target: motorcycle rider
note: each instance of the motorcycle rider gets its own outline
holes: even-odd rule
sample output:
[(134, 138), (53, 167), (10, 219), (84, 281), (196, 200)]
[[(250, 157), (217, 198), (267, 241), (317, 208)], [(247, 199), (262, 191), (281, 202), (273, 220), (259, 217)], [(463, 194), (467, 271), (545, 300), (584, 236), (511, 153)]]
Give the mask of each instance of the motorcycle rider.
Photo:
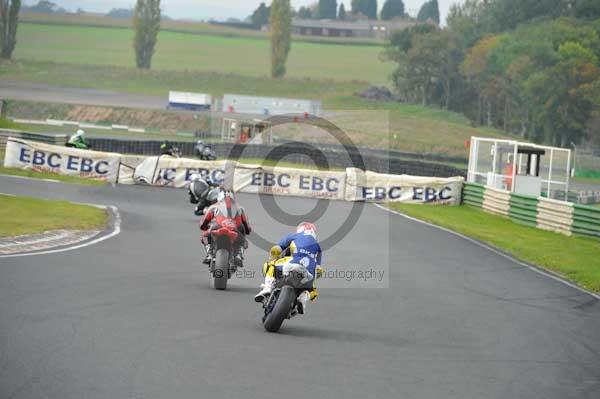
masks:
[[(263, 302), (271, 293), (275, 287), (276, 279), (276, 273), (286, 271), (298, 272), (303, 274), (302, 284), (303, 282), (305, 290), (298, 296), (298, 313), (304, 314), (309, 300), (314, 300), (319, 296), (318, 292), (314, 286), (315, 277), (319, 277), (322, 272), (321, 264), (322, 258), (322, 251), (319, 243), (317, 240), (317, 233), (315, 225), (304, 221), (297, 226), (296, 233), (289, 234), (279, 241), (278, 244), (272, 247), (270, 253), (271, 261), (265, 263), (265, 280), (261, 287), (261, 291), (253, 298), (257, 302)], [(289, 256), (279, 259), (282, 254)]]
[(198, 140), (195, 145), (194, 150), (197, 156), (197, 157), (201, 158), (205, 147), (203, 140)]
[(89, 146), (85, 139), (85, 133), (82, 129), (78, 129), (75, 135), (71, 136), (68, 141), (66, 145), (68, 147), (72, 147), (80, 149), (87, 149), (90, 147)]
[(168, 141), (164, 141), (160, 146), (160, 149), (161, 155), (168, 155), (173, 157), (178, 158), (181, 156), (180, 151), (176, 146)]
[(239, 234), (234, 246), (234, 262), (237, 267), (243, 267), (243, 255), (244, 251), (248, 246), (246, 236), (252, 232), (247, 216), (243, 207), (237, 205), (233, 197), (233, 193), (221, 189), (218, 202), (209, 207), (200, 223), (200, 228), (203, 232), (201, 241), (205, 245), (206, 255), (203, 264), (210, 264), (211, 258), (211, 251), (210, 232), (214, 229), (219, 229), (222, 217), (233, 221)]
[(208, 161), (215, 160), (217, 159), (216, 154), (213, 150), (211, 145), (210, 144), (206, 144), (203, 149), (202, 155), (201, 155), (200, 159)]
[(188, 192), (191, 204), (197, 204), (194, 212), (197, 216), (201, 216), (210, 205), (214, 204), (217, 199), (216, 192), (212, 192), (220, 185), (214, 182), (208, 177), (205, 179), (199, 174), (195, 174), (191, 176), (191, 181), (188, 187)]

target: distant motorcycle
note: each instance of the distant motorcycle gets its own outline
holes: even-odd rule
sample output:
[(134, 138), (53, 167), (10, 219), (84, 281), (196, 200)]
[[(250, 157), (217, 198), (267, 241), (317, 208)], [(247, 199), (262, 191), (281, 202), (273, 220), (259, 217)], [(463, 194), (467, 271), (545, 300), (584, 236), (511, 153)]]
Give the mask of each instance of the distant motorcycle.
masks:
[(79, 129), (76, 134), (70, 137), (65, 146), (70, 148), (74, 148), (87, 150), (91, 149), (91, 145), (86, 141), (85, 137), (85, 133), (83, 130)]
[(168, 155), (177, 158), (181, 158), (182, 156), (181, 150), (177, 147), (167, 142), (166, 142), (160, 145), (161, 156), (162, 155)]
[[(263, 307), (264, 313), (262, 319), (264, 329), (270, 332), (277, 332), (285, 319), (289, 319), (299, 314), (297, 309), (298, 303), (297, 298), (305, 289), (302, 283), (303, 273), (293, 270), (276, 273), (277, 282), (270, 296), (263, 301)], [(275, 265), (286, 262), (286, 260), (281, 259), (273, 261)]]
[(213, 161), (217, 159), (217, 157), (215, 151), (208, 145), (203, 148), (201, 153), (199, 154), (199, 158), (202, 160), (209, 161)]

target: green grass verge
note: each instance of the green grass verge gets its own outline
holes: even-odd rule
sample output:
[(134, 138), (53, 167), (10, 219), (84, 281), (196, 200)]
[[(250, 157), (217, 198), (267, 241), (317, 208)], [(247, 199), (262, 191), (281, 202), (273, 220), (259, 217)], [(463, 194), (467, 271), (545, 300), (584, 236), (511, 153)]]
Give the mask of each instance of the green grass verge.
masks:
[(99, 230), (105, 228), (107, 221), (107, 215), (104, 210), (84, 205), (78, 205), (63, 201), (53, 201), (24, 197), (13, 197), (0, 194), (0, 237), (10, 237), (22, 235), (41, 233), (46, 231), (63, 229), (70, 230)]
[(521, 225), (502, 217), (490, 214), (469, 206), (426, 206), (399, 204), (390, 204), (391, 208), (412, 216), (450, 229), (490, 244), (520, 259), (547, 269), (559, 274), (585, 288), (595, 292), (600, 292), (600, 244), (598, 240), (577, 236), (567, 237), (563, 235)]
[(600, 185), (600, 178), (588, 177), (575, 177), (571, 179), (572, 182), (588, 184), (596, 184)]
[[(0, 174), (32, 178), (56, 180), (63, 183), (98, 186), (102, 186), (107, 184), (106, 182), (97, 180), (80, 178), (81, 177), (70, 176), (47, 172), (37, 172), (29, 169), (9, 168), (0, 166)], [(4, 153), (0, 154), (2, 161), (4, 158)]]
[(13, 122), (2, 118), (0, 118), (0, 129), (7, 129), (20, 130), (24, 130), (26, 127), (22, 125)]

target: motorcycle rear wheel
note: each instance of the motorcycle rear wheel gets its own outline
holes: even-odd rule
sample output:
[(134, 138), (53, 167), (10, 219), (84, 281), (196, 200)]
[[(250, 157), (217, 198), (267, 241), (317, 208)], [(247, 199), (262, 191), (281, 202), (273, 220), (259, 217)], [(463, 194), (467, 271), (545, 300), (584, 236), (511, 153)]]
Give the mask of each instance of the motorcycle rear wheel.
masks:
[(284, 320), (289, 314), (296, 299), (296, 289), (289, 286), (284, 286), (279, 294), (279, 296), (271, 312), (264, 320), (263, 325), (266, 330), (270, 332), (277, 332), (280, 328)]
[(214, 288), (218, 290), (225, 290), (227, 287), (227, 283), (229, 276), (229, 251), (226, 249), (217, 249), (215, 257), (215, 262), (213, 276), (213, 280)]

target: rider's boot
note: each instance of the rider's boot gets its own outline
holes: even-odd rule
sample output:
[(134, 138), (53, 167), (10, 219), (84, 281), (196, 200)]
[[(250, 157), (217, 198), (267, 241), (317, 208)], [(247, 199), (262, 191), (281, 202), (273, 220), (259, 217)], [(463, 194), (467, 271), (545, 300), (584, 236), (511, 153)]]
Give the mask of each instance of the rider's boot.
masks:
[(243, 247), (242, 247), (235, 249), (234, 260), (234, 265), (239, 268), (242, 268), (243, 266), (243, 258), (244, 260), (243, 254), (244, 250)]
[(207, 244), (205, 245), (206, 255), (204, 261), (203, 259), (203, 264), (210, 265), (211, 261), (211, 244)]
[(309, 292), (305, 290), (298, 296), (297, 300), (298, 304), (297, 305), (297, 309), (299, 314), (305, 314), (308, 302), (309, 302), (311, 296)]
[(261, 286), (261, 290), (254, 298), (255, 302), (259, 303), (264, 301), (264, 299), (270, 295), (275, 286), (276, 279), (273, 277), (267, 276), (265, 277), (265, 281)]

